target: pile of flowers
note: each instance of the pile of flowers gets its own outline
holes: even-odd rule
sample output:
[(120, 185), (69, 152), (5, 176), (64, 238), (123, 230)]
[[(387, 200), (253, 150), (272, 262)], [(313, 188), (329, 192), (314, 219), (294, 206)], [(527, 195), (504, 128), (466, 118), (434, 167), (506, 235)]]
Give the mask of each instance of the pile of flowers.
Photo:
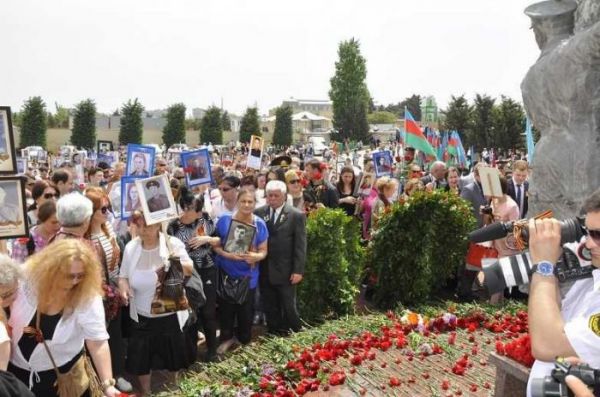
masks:
[[(433, 307), (418, 311), (388, 312), (384, 315), (354, 316), (339, 322), (331, 322), (324, 333), (316, 329), (297, 334), (287, 339), (265, 339), (261, 344), (240, 350), (225, 362), (207, 367), (202, 374), (193, 375), (183, 382), (180, 392), (187, 396), (233, 395), (255, 397), (300, 396), (309, 392), (326, 391), (333, 387), (340, 386), (347, 388), (359, 395), (365, 395), (370, 388), (383, 391), (389, 388), (419, 388), (419, 383), (438, 389), (442, 395), (463, 393), (454, 377), (463, 377), (462, 386), (466, 385), (472, 393), (480, 389), (490, 389), (494, 370), (487, 367), (487, 354), (495, 348), (497, 352), (526, 365), (532, 364), (528, 335), (527, 314), (522, 306), (514, 306), (510, 311), (500, 312), (495, 308), (466, 305), (448, 305), (443, 312)], [(444, 365), (442, 378), (432, 369), (431, 374), (428, 368)], [(237, 360), (240, 366), (230, 360)]]

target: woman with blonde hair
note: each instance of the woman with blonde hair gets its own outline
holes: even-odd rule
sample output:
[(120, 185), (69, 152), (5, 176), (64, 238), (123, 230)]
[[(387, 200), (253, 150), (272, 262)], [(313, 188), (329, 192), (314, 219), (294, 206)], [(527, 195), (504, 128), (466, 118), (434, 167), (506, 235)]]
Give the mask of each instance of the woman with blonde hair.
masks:
[(375, 230), (379, 219), (383, 213), (389, 211), (394, 196), (398, 189), (398, 180), (385, 176), (380, 178), (376, 182), (376, 186), (378, 194), (378, 198), (373, 205), (371, 219), (372, 225), (372, 229)]
[[(114, 387), (115, 381), (112, 376), (111, 361), (103, 310), (100, 265), (95, 253), (84, 241), (77, 239), (65, 239), (52, 243), (41, 252), (33, 256), (26, 262), (24, 281), (18, 290), (16, 300), (12, 305), (9, 323), (13, 331), (11, 346), (13, 351), (8, 369), (31, 389), (36, 396), (50, 397), (57, 396), (57, 371), (64, 375), (71, 375), (67, 386), (80, 395), (89, 395), (89, 383), (80, 376), (85, 373), (84, 343), (87, 348), (98, 374), (104, 394), (109, 397), (118, 396), (120, 392)], [(65, 378), (58, 381), (58, 387), (63, 387)]]

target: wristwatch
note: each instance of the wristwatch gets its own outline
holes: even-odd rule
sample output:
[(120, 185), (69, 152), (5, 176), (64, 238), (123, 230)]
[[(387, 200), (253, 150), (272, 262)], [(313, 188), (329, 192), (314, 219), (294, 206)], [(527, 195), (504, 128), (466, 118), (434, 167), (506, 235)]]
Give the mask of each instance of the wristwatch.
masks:
[(554, 272), (555, 266), (552, 262), (546, 261), (541, 261), (532, 266), (532, 271), (545, 277), (549, 277), (554, 276)]

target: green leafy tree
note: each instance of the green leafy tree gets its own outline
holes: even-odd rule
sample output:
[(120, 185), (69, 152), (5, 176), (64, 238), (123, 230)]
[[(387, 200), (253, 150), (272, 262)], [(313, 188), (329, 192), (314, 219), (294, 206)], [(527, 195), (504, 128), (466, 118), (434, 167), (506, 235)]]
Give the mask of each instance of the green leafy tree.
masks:
[(333, 123), (340, 133), (340, 139), (348, 138), (358, 141), (364, 141), (368, 138), (369, 128), (367, 117), (370, 99), (370, 95), (365, 81), (367, 73), (365, 58), (361, 55), (359, 42), (353, 38), (348, 41), (341, 42), (338, 49), (339, 58), (335, 65), (335, 74), (330, 80), (331, 86), (329, 96), (333, 103)]
[(54, 115), (54, 119), (56, 127), (57, 128), (69, 128), (69, 118), (70, 116), (69, 109), (63, 106), (62, 106), (55, 102), (55, 106), (56, 112)]
[(47, 120), (45, 106), (46, 106), (41, 97), (37, 96), (38, 97), (32, 97), (25, 101), (24, 105), (18, 117), (19, 119), (21, 131), (20, 140), (20, 147), (35, 146), (39, 146), (46, 147)]
[(92, 99), (88, 99), (82, 101), (76, 105), (73, 120), (73, 125), (71, 137), (71, 144), (79, 148), (84, 148), (88, 149), (95, 148), (96, 144), (96, 107), (95, 103)]
[(501, 102), (494, 110), (494, 139), (490, 142), (490, 146), (497, 147), (504, 149), (508, 149), (512, 148), (519, 149), (524, 149), (524, 139), (523, 135), (525, 123), (525, 114), (521, 104), (510, 98), (501, 95)]
[(163, 136), (162, 136), (164, 144), (168, 147), (176, 143), (185, 142), (185, 120), (186, 106), (182, 103), (178, 103), (170, 106), (167, 110), (167, 121), (165, 126), (163, 129)]
[(247, 109), (241, 121), (240, 128), (240, 142), (250, 142), (251, 135), (263, 136), (260, 130), (260, 124), (257, 107), (247, 108)]
[[(136, 98), (132, 101), (130, 100), (122, 106), (121, 111), (119, 141), (122, 144), (141, 144), (143, 135), (143, 126), (142, 115), (144, 111), (143, 105)], [(120, 114), (117, 109), (114, 113)]]
[(494, 132), (493, 130), (494, 126), (493, 114), (494, 114), (495, 99), (487, 95), (476, 94), (472, 108), (471, 121), (471, 128), (467, 131), (465, 144), (469, 146), (474, 145), (478, 150), (482, 150), (485, 147), (490, 147)]
[(293, 132), (292, 117), (293, 111), (291, 107), (287, 106), (283, 106), (276, 109), (276, 118), (273, 139), (273, 144), (281, 146), (288, 146), (292, 144), (293, 136)]
[(200, 143), (222, 144), (223, 138), (223, 131), (222, 116), (220, 108), (215, 106), (211, 106), (206, 112), (201, 121)]
[(414, 94), (411, 96), (406, 98), (397, 105), (399, 105), (398, 114), (404, 119), (404, 109), (406, 108), (412, 115), (416, 121), (421, 121), (422, 117), (421, 110), (421, 101), (422, 99), (420, 95)]
[(395, 124), (397, 117), (394, 113), (386, 111), (376, 111), (368, 115), (368, 120), (370, 124)]
[(229, 115), (227, 111), (223, 111), (222, 116), (222, 127), (223, 131), (231, 131), (231, 121)]
[(445, 117), (443, 128), (448, 131), (455, 130), (464, 134), (470, 129), (471, 109), (464, 94), (455, 98), (453, 94), (446, 110), (442, 112)]

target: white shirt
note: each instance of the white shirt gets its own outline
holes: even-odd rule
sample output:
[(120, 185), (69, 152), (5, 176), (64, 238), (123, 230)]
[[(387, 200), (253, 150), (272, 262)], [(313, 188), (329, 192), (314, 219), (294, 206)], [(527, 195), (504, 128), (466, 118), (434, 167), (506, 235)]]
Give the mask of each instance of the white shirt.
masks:
[[(277, 223), (282, 210), (285, 205), (285, 202), (283, 205), (275, 209), (274, 209), (271, 207), (269, 207), (269, 216), (271, 220), (272, 223), (275, 224)], [(274, 216), (273, 214), (274, 212)]]
[[(72, 314), (63, 314), (57, 325), (52, 338), (46, 342), (58, 367), (63, 366), (83, 350), (85, 340), (98, 341), (108, 340), (109, 336), (106, 330), (104, 308), (101, 296), (98, 295), (82, 307), (76, 308)], [(27, 362), (22, 354), (18, 344), (23, 334), (23, 328), (28, 326), (31, 322), (37, 309), (37, 298), (28, 285), (23, 283), (19, 287), (16, 299), (11, 306), (11, 312), (9, 323), (13, 331), (11, 343), (11, 363), (18, 367), (31, 372), (29, 384), (31, 389), (37, 372), (53, 369), (53, 365), (43, 345), (38, 343)]]
[[(590, 319), (595, 316), (600, 317), (600, 269), (596, 269), (592, 273), (593, 277), (575, 282), (562, 301), (561, 314), (565, 324), (564, 331), (569, 342), (580, 359), (594, 368), (600, 368), (600, 330), (592, 331)], [(536, 360), (531, 370), (527, 387), (527, 396), (531, 397), (531, 379), (544, 377), (549, 375), (554, 367), (553, 363)]]
[[(126, 245), (123, 256), (123, 260), (121, 265), (119, 277), (127, 279), (131, 287), (133, 273), (138, 271), (138, 264), (143, 253), (141, 238), (137, 237)], [(186, 250), (184, 243), (175, 237), (170, 236), (169, 239), (172, 249), (173, 255), (178, 256), (183, 264), (188, 263), (193, 263)], [(169, 249), (167, 246), (164, 234), (162, 232), (159, 237), (159, 255), (163, 263), (167, 263), (169, 256)], [(138, 323), (138, 312), (137, 310), (138, 304), (135, 300), (137, 298), (134, 291), (134, 295), (130, 300), (129, 308), (130, 310), (130, 318)], [(187, 310), (177, 311), (180, 328), (182, 329), (190, 315)], [(150, 291), (154, 291), (153, 287)]]

